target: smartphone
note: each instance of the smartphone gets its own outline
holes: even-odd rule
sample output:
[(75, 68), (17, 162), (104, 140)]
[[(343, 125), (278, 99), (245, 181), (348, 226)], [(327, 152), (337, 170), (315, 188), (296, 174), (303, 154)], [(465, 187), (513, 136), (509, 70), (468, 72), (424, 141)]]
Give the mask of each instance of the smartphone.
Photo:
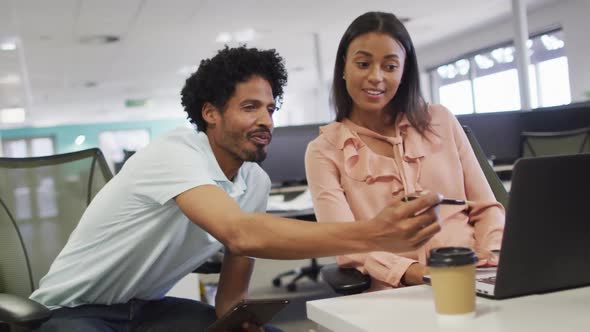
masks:
[(234, 330), (241, 331), (241, 327), (244, 322), (249, 322), (254, 323), (260, 326), (267, 323), (290, 302), (286, 299), (246, 299), (239, 302), (220, 318), (207, 328), (206, 332), (211, 332), (234, 331)]
[[(445, 198), (438, 204), (457, 205), (465, 205), (469, 203), (470, 201), (454, 199), (449, 199)], [(407, 197), (403, 197), (402, 200), (403, 201), (407, 202), (410, 201), (417, 199), (419, 197), (413, 196), (405, 196)]]

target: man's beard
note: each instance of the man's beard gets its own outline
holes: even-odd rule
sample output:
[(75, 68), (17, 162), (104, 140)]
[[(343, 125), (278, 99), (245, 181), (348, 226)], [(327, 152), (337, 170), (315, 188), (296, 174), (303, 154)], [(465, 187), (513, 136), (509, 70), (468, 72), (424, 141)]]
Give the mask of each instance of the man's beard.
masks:
[[(267, 155), (265, 148), (265, 145), (256, 145), (256, 150), (253, 151), (249, 150), (242, 150), (242, 157), (243, 161), (256, 162), (260, 162), (264, 161)], [(245, 136), (247, 141), (254, 135), (259, 132), (268, 132), (270, 136), (270, 140), (272, 140), (272, 135), (268, 129), (266, 130), (262, 129), (258, 129), (247, 133)]]
[(254, 162), (260, 162), (264, 161), (267, 155), (266, 151), (265, 151), (264, 147), (258, 145), (255, 151), (246, 150), (242, 150), (241, 156), (243, 161)]
[(225, 143), (226, 150), (233, 154), (235, 159), (240, 161), (247, 162), (261, 162), (266, 159), (267, 153), (264, 146), (256, 145), (256, 150), (241, 149), (239, 143), (245, 140), (246, 144), (250, 143), (249, 138), (249, 134), (244, 137), (239, 135), (229, 134)]

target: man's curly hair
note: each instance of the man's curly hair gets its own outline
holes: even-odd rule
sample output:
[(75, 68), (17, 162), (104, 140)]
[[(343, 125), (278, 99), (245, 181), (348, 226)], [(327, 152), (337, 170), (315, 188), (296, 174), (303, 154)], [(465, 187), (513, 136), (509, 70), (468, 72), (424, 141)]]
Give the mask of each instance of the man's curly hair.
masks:
[(181, 92), (181, 102), (189, 120), (196, 125), (199, 131), (206, 131), (207, 125), (202, 116), (203, 105), (208, 102), (223, 111), (228, 100), (234, 94), (237, 83), (244, 82), (256, 75), (261, 77), (268, 81), (271, 87), (273, 95), (278, 105), (283, 95), (283, 88), (287, 82), (287, 74), (283, 59), (274, 49), (268, 50), (260, 50), (243, 46), (232, 48), (227, 46), (210, 59), (202, 60), (197, 71), (188, 78)]

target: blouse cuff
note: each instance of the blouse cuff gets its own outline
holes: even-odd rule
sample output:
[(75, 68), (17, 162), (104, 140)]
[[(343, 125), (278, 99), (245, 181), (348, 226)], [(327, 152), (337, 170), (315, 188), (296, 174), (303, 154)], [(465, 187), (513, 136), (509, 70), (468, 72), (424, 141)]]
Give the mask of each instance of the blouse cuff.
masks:
[(399, 258), (395, 265), (391, 267), (391, 269), (385, 281), (393, 287), (401, 287), (405, 286), (400, 282), (403, 276), (411, 265), (419, 261), (403, 257), (399, 257)]
[(493, 250), (499, 250), (501, 247), (503, 232), (500, 230), (496, 231), (494, 231), (486, 236), (481, 242), (479, 246), (482, 250), (490, 251)]

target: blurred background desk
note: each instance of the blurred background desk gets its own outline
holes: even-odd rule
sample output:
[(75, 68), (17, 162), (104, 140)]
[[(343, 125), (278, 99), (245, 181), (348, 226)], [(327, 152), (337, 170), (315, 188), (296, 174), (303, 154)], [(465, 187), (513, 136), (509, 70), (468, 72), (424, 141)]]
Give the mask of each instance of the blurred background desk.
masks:
[[(318, 262), (316, 258), (311, 258), (309, 265), (299, 267), (280, 273), (272, 280), (272, 284), (276, 287), (280, 287), (285, 283), (287, 291), (294, 292), (297, 288), (297, 281), (306, 278), (316, 282), (318, 281), (319, 273), (322, 266)], [(300, 199), (303, 204), (296, 204), (296, 206), (303, 206), (303, 208), (290, 210), (271, 210), (267, 212), (277, 216), (307, 221), (311, 221), (315, 222), (316, 220), (309, 193), (304, 191), (305, 192), (298, 192), (295, 200)], [(288, 283), (283, 282), (283, 277), (294, 276)], [(306, 203), (308, 199), (310, 201)]]
[(590, 324), (590, 287), (580, 288), (565, 291), (521, 297), (505, 300), (493, 300), (477, 297), (477, 317), (473, 320), (451, 326), (440, 326), (436, 319), (431, 286), (415, 286), (400, 289), (396, 289), (311, 301), (307, 301), (307, 312), (308, 318), (333, 331), (341, 332), (360, 331), (378, 332), (398, 330), (403, 331), (472, 331), (485, 332), (508, 331), (528, 331), (543, 332), (566, 331), (570, 332), (581, 331), (588, 331)]
[[(304, 160), (307, 144), (319, 135), (319, 124), (275, 128), (272, 141), (267, 150), (267, 158), (261, 163), (261, 167), (266, 171), (270, 178), (273, 186), (267, 212), (278, 216), (308, 221), (316, 221), (312, 206), (311, 197), (307, 190)], [(285, 285), (287, 290), (292, 292), (297, 290), (297, 281), (308, 278), (313, 281), (318, 281), (319, 273), (321, 266), (315, 258), (310, 260), (308, 265), (294, 268), (279, 274), (271, 281), (276, 288)], [(284, 278), (293, 276), (289, 281)]]

